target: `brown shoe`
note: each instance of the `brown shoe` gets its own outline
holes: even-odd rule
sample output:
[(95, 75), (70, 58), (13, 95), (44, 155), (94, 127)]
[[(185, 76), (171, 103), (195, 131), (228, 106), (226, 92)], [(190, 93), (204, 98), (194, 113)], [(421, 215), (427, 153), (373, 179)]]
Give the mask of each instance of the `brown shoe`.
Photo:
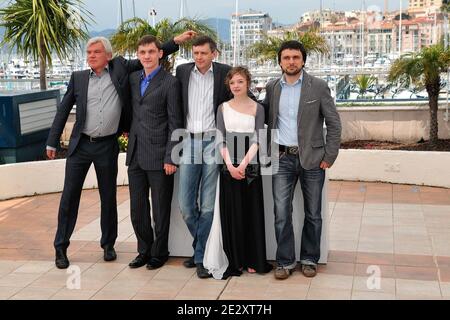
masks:
[(302, 265), (301, 268), (303, 274), (307, 277), (312, 277), (316, 276), (317, 272), (317, 266), (311, 265)]
[(292, 269), (288, 269), (281, 267), (277, 267), (274, 274), (276, 279), (282, 280), (286, 279), (291, 275), (292, 271)]

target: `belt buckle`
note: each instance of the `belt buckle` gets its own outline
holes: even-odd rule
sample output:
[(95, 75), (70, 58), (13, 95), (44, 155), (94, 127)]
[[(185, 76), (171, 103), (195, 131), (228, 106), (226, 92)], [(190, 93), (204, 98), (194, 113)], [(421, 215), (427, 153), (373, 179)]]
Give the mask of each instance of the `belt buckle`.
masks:
[(89, 136), (89, 140), (91, 143), (96, 142), (92, 136)]
[(294, 146), (291, 146), (290, 148), (289, 146), (287, 152), (290, 154), (296, 155), (298, 152), (298, 147)]

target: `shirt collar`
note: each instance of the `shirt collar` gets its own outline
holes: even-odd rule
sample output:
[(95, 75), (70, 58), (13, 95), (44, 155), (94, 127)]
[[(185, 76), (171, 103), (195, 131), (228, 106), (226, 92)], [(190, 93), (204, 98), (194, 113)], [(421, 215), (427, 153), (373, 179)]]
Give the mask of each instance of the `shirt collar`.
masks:
[[(208, 73), (213, 73), (213, 63), (211, 63), (211, 65), (207, 72)], [(194, 72), (196, 72), (201, 73), (199, 69), (198, 69), (196, 65), (194, 65), (194, 70), (193, 68)]]
[[(96, 77), (97, 75), (93, 69), (91, 67), (90, 71), (90, 75), (91, 77), (95, 75)], [(107, 73), (109, 73), (109, 64), (107, 64), (104, 69), (103, 71)], [(103, 75), (103, 72), (102, 73)]]
[(141, 75), (141, 80), (146, 80), (144, 81), (148, 82), (152, 79), (154, 78), (161, 68), (161, 66), (159, 66), (147, 76), (145, 76), (145, 72), (146, 71), (142, 70)]
[(302, 69), (301, 74), (298, 80), (292, 84), (288, 84), (285, 79), (285, 75), (283, 73), (283, 76), (281, 78), (280, 85), (283, 87), (287, 85), (292, 87), (295, 86), (299, 85), (301, 86), (303, 79), (304, 74)]

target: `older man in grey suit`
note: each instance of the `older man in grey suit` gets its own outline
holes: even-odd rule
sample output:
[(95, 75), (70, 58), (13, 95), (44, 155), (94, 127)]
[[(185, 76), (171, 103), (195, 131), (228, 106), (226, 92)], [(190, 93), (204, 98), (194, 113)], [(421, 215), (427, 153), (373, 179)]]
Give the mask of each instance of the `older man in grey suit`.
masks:
[[(316, 276), (317, 264), (320, 257), (320, 243), (322, 226), (321, 211), (322, 190), (325, 178), (325, 169), (331, 167), (337, 157), (340, 144), (341, 126), (340, 119), (326, 82), (310, 75), (303, 69), (307, 56), (306, 51), (302, 44), (296, 41), (287, 41), (282, 44), (278, 52), (278, 61), (283, 71), (283, 77), (269, 83), (266, 87), (266, 96), (263, 104), (266, 111), (266, 120), (270, 129), (276, 129), (277, 133), (273, 138), (278, 147), (279, 153), (272, 152), (272, 159), (276, 156), (278, 163), (278, 171), (274, 173), (272, 180), (273, 188), (275, 219), (275, 232), (277, 243), (276, 261), (278, 265), (274, 275), (278, 279), (287, 279), (296, 266), (295, 243), (292, 223), (293, 197), (296, 184), (300, 180), (304, 201), (305, 220), (302, 234), (300, 258), (301, 268), (304, 275), (310, 277)], [(324, 120), (327, 127), (326, 139), (324, 142), (323, 129)]]
[[(128, 167), (132, 224), (138, 241), (138, 256), (128, 265), (133, 269), (147, 264), (147, 268), (154, 269), (161, 267), (168, 260), (168, 239), (172, 196), (173, 192), (174, 179), (173, 175), (177, 170), (171, 158), (171, 152), (176, 143), (170, 140), (173, 131), (183, 126), (179, 83), (176, 78), (161, 68), (159, 61), (163, 54), (160, 42), (153, 36), (143, 36), (138, 43), (137, 57), (145, 69), (130, 74), (130, 80), (132, 103), (132, 119), (126, 163)], [(155, 224), (155, 236), (152, 228), (150, 211), (149, 188), (151, 188), (151, 207)]]

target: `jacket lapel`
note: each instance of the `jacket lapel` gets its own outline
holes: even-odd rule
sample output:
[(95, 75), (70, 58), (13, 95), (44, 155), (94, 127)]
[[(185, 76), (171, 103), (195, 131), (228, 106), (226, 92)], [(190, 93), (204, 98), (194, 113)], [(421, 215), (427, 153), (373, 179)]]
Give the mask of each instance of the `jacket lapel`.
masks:
[(218, 100), (220, 88), (221, 85), (225, 85), (221, 82), (220, 72), (219, 69), (216, 64), (216, 63), (213, 62), (213, 70), (214, 82), (213, 101), (214, 108), (216, 108), (217, 105), (218, 107)]
[(113, 64), (110, 60), (109, 67), (109, 72), (111, 80), (117, 92), (119, 93), (121, 92), (119, 82), (115, 73), (114, 74), (114, 69)]
[(297, 117), (298, 126), (300, 126), (300, 121), (302, 112), (303, 112), (306, 101), (308, 101), (308, 97), (311, 89), (311, 78), (306, 71), (303, 70), (303, 78), (301, 86), (301, 95), (299, 104), (298, 119)]
[(188, 104), (189, 98), (189, 87), (190, 77), (191, 73), (194, 68), (195, 64), (193, 63), (192, 62), (188, 68), (186, 68), (185, 73), (183, 76), (184, 78), (182, 90), (183, 91), (182, 94), (184, 109), (185, 116), (187, 119), (187, 115), (189, 110)]
[(81, 84), (81, 99), (79, 105), (77, 103), (77, 108), (79, 108), (82, 113), (82, 118), (85, 122), (87, 110), (87, 106), (88, 90), (89, 86), (90, 72), (92, 70), (88, 69), (90, 70), (86, 70), (81, 74), (80, 78)]
[(279, 110), (279, 106), (281, 94), (281, 84), (280, 86), (281, 77), (279, 80), (274, 83), (273, 95), (272, 100), (273, 98), (272, 118), (273, 124), (273, 129), (275, 129), (277, 125), (277, 122)]
[(130, 77), (130, 82), (129, 82), (132, 93), (132, 97), (141, 97), (140, 90), (140, 73), (138, 72), (134, 72), (136, 73), (132, 73)]

